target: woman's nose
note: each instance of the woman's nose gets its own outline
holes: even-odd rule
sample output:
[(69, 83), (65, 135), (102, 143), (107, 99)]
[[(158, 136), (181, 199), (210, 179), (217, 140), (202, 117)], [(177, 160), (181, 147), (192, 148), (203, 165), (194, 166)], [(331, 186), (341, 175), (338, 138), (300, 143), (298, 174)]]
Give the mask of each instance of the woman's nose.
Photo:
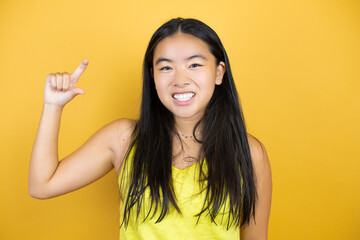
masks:
[(173, 80), (174, 86), (181, 87), (185, 87), (189, 85), (190, 85), (190, 80), (186, 73), (183, 71), (177, 71), (175, 75), (174, 76), (174, 82)]

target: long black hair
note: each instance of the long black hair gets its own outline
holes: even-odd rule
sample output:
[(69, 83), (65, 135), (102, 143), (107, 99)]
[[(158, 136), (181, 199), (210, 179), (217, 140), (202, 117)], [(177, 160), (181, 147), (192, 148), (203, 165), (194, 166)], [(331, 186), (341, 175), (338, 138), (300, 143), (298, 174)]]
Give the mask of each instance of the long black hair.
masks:
[[(156, 222), (162, 221), (172, 206), (181, 214), (181, 209), (178, 207), (172, 181), (172, 162), (173, 154), (172, 147), (173, 137), (180, 137), (174, 126), (174, 118), (172, 114), (161, 102), (157, 94), (152, 74), (154, 51), (160, 41), (179, 32), (192, 35), (206, 42), (218, 65), (222, 61), (226, 64), (226, 69), (221, 85), (216, 85), (213, 95), (208, 104), (204, 115), (193, 129), (193, 135), (196, 140), (195, 132), (197, 127), (202, 126), (202, 135), (199, 159), (200, 167), (200, 175), (199, 179), (203, 184), (206, 195), (202, 209), (197, 216), (198, 220), (203, 213), (210, 215), (211, 219), (216, 225), (215, 219), (221, 208), (228, 203), (230, 207), (227, 228), (233, 224), (236, 228), (250, 222), (251, 215), (255, 218), (255, 209), (256, 193), (252, 163), (245, 125), (227, 54), (220, 40), (215, 31), (201, 21), (194, 19), (175, 18), (165, 23), (153, 34), (146, 51), (143, 66), (143, 87), (140, 117), (133, 133), (133, 140), (126, 157), (128, 159), (130, 150), (135, 147), (129, 180), (128, 191), (124, 201), (123, 223), (127, 226), (132, 208), (136, 208), (137, 218), (144, 200), (144, 193), (146, 189), (150, 189), (150, 209), (146, 216), (147, 219), (153, 206), (155, 210), (160, 209), (160, 215)], [(204, 160), (206, 161), (207, 171), (203, 171)]]

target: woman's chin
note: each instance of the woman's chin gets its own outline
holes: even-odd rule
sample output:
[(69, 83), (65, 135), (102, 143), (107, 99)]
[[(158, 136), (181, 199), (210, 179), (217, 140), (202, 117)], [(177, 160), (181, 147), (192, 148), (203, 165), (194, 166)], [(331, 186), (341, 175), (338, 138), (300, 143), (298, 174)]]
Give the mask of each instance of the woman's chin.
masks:
[(198, 121), (199, 120), (203, 117), (204, 114), (199, 112), (187, 111), (184, 111), (180, 112), (173, 112), (173, 117), (174, 115), (175, 120), (178, 119)]

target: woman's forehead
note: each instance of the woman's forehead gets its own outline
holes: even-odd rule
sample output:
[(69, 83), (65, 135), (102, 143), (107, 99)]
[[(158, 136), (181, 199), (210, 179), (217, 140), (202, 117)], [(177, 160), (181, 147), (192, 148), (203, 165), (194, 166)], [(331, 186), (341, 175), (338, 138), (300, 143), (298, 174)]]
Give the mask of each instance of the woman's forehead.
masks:
[(173, 61), (185, 61), (191, 59), (195, 57), (199, 57), (207, 61), (212, 55), (209, 49), (208, 44), (199, 38), (190, 34), (178, 33), (177, 34), (167, 37), (161, 40), (157, 45), (154, 52), (154, 64), (159, 58), (167, 59)]

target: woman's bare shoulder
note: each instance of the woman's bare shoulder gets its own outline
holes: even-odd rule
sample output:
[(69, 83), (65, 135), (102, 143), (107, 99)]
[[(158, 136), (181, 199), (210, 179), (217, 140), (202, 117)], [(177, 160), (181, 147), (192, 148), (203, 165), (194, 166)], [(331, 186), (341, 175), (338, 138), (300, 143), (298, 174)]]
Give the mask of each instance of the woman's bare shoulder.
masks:
[(260, 165), (268, 164), (269, 161), (267, 155), (265, 148), (261, 141), (252, 135), (248, 133), (247, 135), (252, 159), (255, 166), (256, 168), (256, 165)]
[(108, 124), (109, 128), (109, 131), (111, 131), (116, 134), (115, 135), (115, 139), (112, 144), (111, 148), (115, 156), (113, 165), (118, 174), (121, 167), (126, 154), (128, 149), (133, 139), (133, 135), (136, 124), (136, 120), (124, 118), (120, 118), (122, 119), (117, 119)]
[(125, 137), (123, 138), (130, 137), (132, 135), (137, 122), (138, 121), (136, 121), (132, 119), (123, 118), (115, 120), (113, 122), (116, 127), (116, 130), (119, 137)]

